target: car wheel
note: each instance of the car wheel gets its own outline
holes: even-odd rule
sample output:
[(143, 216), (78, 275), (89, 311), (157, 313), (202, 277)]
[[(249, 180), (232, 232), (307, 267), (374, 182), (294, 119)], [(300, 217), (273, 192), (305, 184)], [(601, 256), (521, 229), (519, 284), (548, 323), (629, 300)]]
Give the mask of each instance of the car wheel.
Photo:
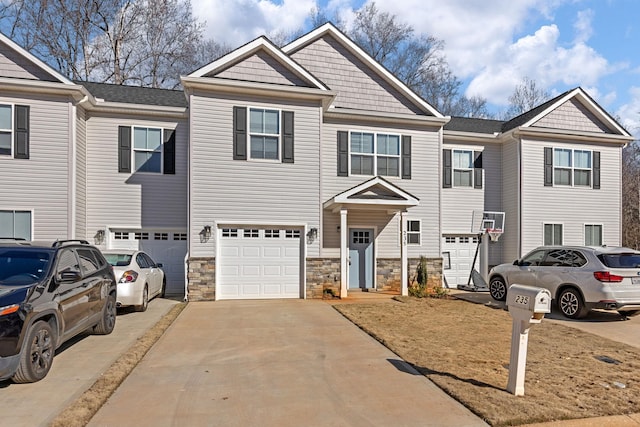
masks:
[(52, 363), (55, 351), (54, 335), (52, 327), (46, 321), (37, 321), (28, 332), (20, 358), (19, 366), (12, 379), (17, 383), (29, 383), (38, 381), (44, 378), (50, 370)]
[(139, 312), (143, 312), (147, 310), (148, 306), (149, 298), (148, 286), (145, 284), (142, 297), (142, 304), (138, 305), (135, 306), (135, 311)]
[(565, 288), (560, 294), (558, 300), (558, 305), (560, 310), (565, 317), (576, 319), (582, 318), (587, 314), (588, 310), (585, 305), (581, 295), (575, 288)]
[(161, 290), (159, 296), (160, 298), (164, 298), (165, 297), (166, 289), (166, 278), (163, 278), (163, 280)]
[(94, 326), (93, 331), (95, 334), (104, 335), (110, 334), (113, 330), (115, 326), (117, 309), (116, 306), (115, 295), (111, 294), (107, 297), (103, 310), (102, 317), (99, 323)]
[(507, 287), (505, 282), (502, 277), (496, 276), (490, 280), (489, 288), (491, 297), (498, 301), (505, 301), (507, 293)]

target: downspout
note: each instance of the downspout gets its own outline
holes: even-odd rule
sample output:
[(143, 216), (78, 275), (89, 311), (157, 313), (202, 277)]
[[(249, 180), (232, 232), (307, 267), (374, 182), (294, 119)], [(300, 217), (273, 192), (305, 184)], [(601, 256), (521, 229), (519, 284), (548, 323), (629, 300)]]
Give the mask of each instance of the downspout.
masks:
[(81, 100), (75, 103), (71, 102), (69, 110), (70, 135), (69, 154), (68, 185), (69, 195), (68, 218), (68, 225), (67, 235), (69, 239), (76, 239), (77, 211), (77, 130), (77, 106), (84, 102), (89, 98), (86, 94)]
[[(192, 210), (191, 206), (192, 194), (192, 178), (191, 174), (192, 154), (191, 136), (192, 134), (192, 122), (190, 113), (191, 109), (193, 95), (189, 93), (188, 104), (187, 108), (188, 112), (187, 118), (188, 122), (187, 149), (188, 149), (187, 164), (188, 185), (187, 186), (187, 219), (188, 241), (187, 239), (188, 246), (184, 261), (185, 263), (184, 301), (188, 301), (189, 279), (188, 281), (189, 267), (189, 261), (191, 250), (192, 237), (191, 228), (191, 220)], [(217, 275), (217, 270), (215, 274)]]

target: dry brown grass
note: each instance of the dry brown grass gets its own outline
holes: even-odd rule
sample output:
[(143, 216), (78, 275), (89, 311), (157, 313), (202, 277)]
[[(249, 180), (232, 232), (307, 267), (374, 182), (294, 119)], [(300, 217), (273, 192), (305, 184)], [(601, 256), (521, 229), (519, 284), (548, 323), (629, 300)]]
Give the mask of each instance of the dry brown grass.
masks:
[[(517, 425), (556, 420), (584, 418), (640, 412), (640, 350), (630, 346), (547, 321), (533, 327), (530, 331), (524, 396), (517, 397), (506, 391), (509, 364), (512, 321), (507, 311), (453, 299), (429, 299), (401, 298), (401, 302), (335, 305), (337, 310), (408, 362), (440, 387), (490, 424), (496, 426)], [(606, 356), (621, 362), (617, 364), (601, 362), (596, 356)], [(618, 388), (613, 382), (624, 384), (625, 388)]]
[(124, 354), (84, 393), (64, 410), (51, 422), (50, 427), (76, 427), (85, 426), (141, 360), (147, 352), (163, 334), (185, 307), (187, 303), (181, 303), (176, 305), (153, 327), (137, 340), (135, 344)]

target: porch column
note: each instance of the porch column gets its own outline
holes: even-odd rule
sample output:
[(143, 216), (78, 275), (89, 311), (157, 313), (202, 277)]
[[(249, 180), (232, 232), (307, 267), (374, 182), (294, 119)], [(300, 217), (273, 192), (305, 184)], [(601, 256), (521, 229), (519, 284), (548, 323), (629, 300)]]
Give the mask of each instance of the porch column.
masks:
[(340, 267), (340, 275), (341, 281), (340, 298), (347, 298), (348, 276), (348, 271), (349, 257), (348, 244), (347, 213), (347, 209), (340, 209), (340, 260), (341, 258)]
[(407, 233), (405, 227), (405, 223), (404, 212), (400, 211), (400, 216), (401, 245), (400, 252), (401, 250), (401, 296), (408, 296), (408, 272), (407, 237)]

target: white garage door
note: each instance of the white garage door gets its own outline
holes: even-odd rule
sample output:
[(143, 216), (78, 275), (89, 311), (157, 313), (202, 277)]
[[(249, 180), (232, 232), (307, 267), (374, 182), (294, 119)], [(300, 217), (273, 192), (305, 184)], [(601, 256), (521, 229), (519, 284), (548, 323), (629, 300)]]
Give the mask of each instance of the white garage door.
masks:
[(162, 263), (167, 281), (166, 294), (171, 295), (184, 295), (185, 274), (184, 261), (187, 250), (187, 234), (185, 230), (165, 231), (141, 230), (112, 230), (110, 234), (109, 249), (134, 249), (141, 250), (149, 254), (156, 263)]
[(253, 226), (242, 228), (223, 228), (219, 229), (220, 241), (220, 253), (218, 257), (219, 283), (217, 290), (217, 299), (257, 299), (280, 298), (301, 298), (302, 229), (298, 228), (272, 228)]
[[(456, 288), (458, 284), (466, 285), (468, 281), (478, 243), (478, 238), (474, 235), (445, 235), (443, 238), (443, 270), (447, 284), (451, 288)], [(478, 269), (479, 263), (479, 258), (475, 264), (475, 268)]]

